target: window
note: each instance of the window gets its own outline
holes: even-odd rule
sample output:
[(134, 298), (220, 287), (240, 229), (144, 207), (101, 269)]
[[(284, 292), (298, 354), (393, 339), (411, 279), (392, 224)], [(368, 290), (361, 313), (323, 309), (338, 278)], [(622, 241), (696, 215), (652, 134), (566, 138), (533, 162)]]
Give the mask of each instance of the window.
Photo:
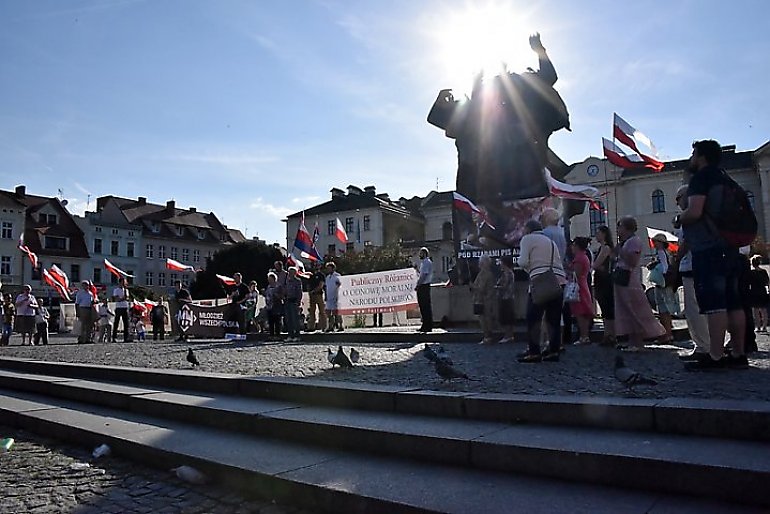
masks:
[(126, 253), (127, 257), (134, 257), (134, 251), (135, 243), (133, 242), (127, 242), (126, 245)]
[(101, 283), (102, 281), (101, 269), (99, 268), (94, 268), (93, 271), (93, 282), (96, 283)]
[(171, 284), (174, 285), (178, 279), (176, 273), (171, 273), (170, 276)]
[(657, 188), (652, 194), (652, 209), (653, 213), (661, 213), (665, 212), (665, 197), (663, 191)]
[(80, 275), (80, 265), (78, 264), (72, 264), (71, 267), (70, 280), (72, 283), (76, 283), (80, 281), (81, 280)]
[(181, 281), (184, 287), (187, 287), (189, 284), (189, 276), (185, 274), (184, 276), (183, 274)]
[(159, 233), (160, 231), (160, 224), (161, 223), (153, 221), (155, 222), (151, 222), (150, 227), (152, 232), (155, 233)]
[(134, 231), (128, 231), (128, 237), (134, 237)]
[(114, 256), (118, 256), (119, 254), (119, 241), (111, 241), (111, 244), (110, 255)]
[(159, 245), (158, 250), (158, 258), (163, 259), (167, 258), (166, 257), (166, 247), (163, 245)]
[(153, 258), (154, 256), (154, 245), (150, 244), (147, 244), (146, 247), (146, 258)]
[(102, 227), (95, 227), (95, 232), (100, 233), (102, 232)]
[(748, 201), (753, 212), (754, 210), (755, 212), (755, 196), (753, 192), (746, 189), (746, 193)]
[(364, 241), (364, 247), (367, 248), (371, 248), (373, 245), (372, 241)]
[(154, 275), (153, 272), (146, 272), (145, 275), (145, 285), (149, 286), (153, 286), (153, 279)]
[(62, 237), (49, 236), (45, 236), (44, 241), (44, 248), (51, 250), (67, 250), (67, 239)]
[(364, 215), (363, 218), (363, 230), (366, 231), (370, 231), (371, 229), (371, 222), (370, 215)]
[(182, 251), (182, 261), (184, 262), (188, 262), (190, 258), (190, 253), (188, 248), (183, 248)]
[(2, 224), (2, 236), (1, 234), (2, 239), (13, 239), (13, 222), (3, 221)]
[(166, 278), (165, 272), (159, 272), (158, 275), (158, 285), (161, 286), (166, 286)]
[(355, 250), (355, 243), (351, 242), (347, 242), (349, 243), (346, 243), (346, 252), (349, 253), (353, 253)]
[(39, 215), (39, 222), (44, 225), (49, 225), (47, 226), (56, 225), (57, 223), (57, 216), (54, 214), (48, 214), (42, 213), (40, 214)]
[(336, 255), (336, 245), (334, 244), (329, 244), (327, 250), (327, 254), (332, 256)]
[(118, 229), (113, 228), (112, 231), (112, 235), (118, 235), (119, 233)]
[(102, 239), (98, 238), (95, 238), (93, 242), (93, 253), (97, 254), (101, 254), (102, 252)]
[(442, 228), (442, 238), (444, 241), (448, 241), (452, 240), (453, 232), (453, 230), (452, 223), (447, 221), (448, 222), (443, 223)]
[(170, 252), (170, 258), (174, 260), (178, 260), (178, 251), (177, 247), (171, 247)]
[(334, 220), (328, 220), (327, 223), (327, 235), (334, 235), (336, 231), (336, 221)]
[(200, 250), (196, 249), (194, 249), (193, 252), (193, 262), (196, 263), (200, 262)]
[(0, 275), (11, 275), (11, 256), (2, 256), (0, 259)]
[(198, 229), (197, 232), (197, 236), (199, 240), (201, 240), (205, 239), (206, 235), (205, 231), (201, 229)]
[(182, 226), (177, 226), (177, 230), (176, 231), (178, 236), (183, 236), (184, 234), (184, 227)]
[(352, 234), (354, 231), (354, 218), (352, 217), (346, 217), (345, 222), (345, 230), (347, 234)]
[(596, 234), (599, 226), (606, 225), (606, 221), (604, 204), (601, 202), (598, 203), (598, 210), (594, 204), (589, 205), (589, 220), (590, 228), (589, 228), (591, 237), (594, 237)]

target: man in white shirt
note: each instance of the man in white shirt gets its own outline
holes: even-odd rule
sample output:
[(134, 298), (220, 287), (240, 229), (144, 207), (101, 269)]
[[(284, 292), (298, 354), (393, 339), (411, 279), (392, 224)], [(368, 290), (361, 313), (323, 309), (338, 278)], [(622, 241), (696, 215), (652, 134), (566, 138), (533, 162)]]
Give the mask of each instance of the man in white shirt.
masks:
[(75, 295), (74, 301), (77, 312), (77, 317), (80, 322), (80, 333), (78, 337), (78, 343), (84, 344), (92, 342), (93, 316), (93, 303), (94, 299), (89, 287), (90, 285), (88, 281), (83, 281), (80, 286)]
[(421, 316), (422, 322), (421, 326), (417, 332), (431, 332), (433, 323), (431, 299), (430, 289), (433, 276), (433, 264), (429, 256), (429, 251), (426, 247), (422, 247), (419, 251), (420, 264), (419, 269), (419, 277), (415, 288), (417, 293), (417, 298)]
[(327, 317), (329, 321), (326, 332), (331, 332), (335, 330), (340, 331), (344, 330), (342, 319), (338, 312), (339, 289), (341, 285), (341, 276), (336, 270), (336, 266), (334, 262), (327, 262), (325, 266), (327, 275), (325, 280), (326, 296), (325, 306), (327, 313)]
[(128, 342), (129, 338), (128, 334), (129, 330), (129, 318), (128, 314), (129, 306), (129, 290), (127, 285), (127, 281), (124, 277), (119, 280), (119, 286), (113, 288), (112, 299), (115, 303), (115, 318), (112, 335), (112, 343), (116, 342), (118, 328), (122, 319), (123, 322), (123, 334), (124, 342)]

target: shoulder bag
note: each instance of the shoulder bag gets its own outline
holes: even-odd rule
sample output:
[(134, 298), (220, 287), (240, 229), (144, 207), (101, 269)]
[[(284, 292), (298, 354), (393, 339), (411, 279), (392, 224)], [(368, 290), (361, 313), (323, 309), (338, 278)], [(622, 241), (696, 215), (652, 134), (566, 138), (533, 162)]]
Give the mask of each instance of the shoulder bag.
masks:
[(540, 274), (536, 275), (530, 279), (530, 292), (533, 303), (538, 306), (543, 305), (557, 298), (561, 297), (562, 293), (562, 288), (556, 275), (553, 270), (554, 254), (555, 243), (548, 239), (551, 244), (551, 262), (548, 270)]

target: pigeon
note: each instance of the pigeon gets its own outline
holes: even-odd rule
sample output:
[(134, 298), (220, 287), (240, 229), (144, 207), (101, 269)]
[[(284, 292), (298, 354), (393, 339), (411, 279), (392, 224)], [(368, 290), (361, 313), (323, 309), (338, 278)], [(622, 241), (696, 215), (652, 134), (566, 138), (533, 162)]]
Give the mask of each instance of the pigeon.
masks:
[(350, 361), (351, 359), (352, 363), (356, 363), (359, 362), (360, 358), (360, 354), (356, 349), (352, 348), (350, 350)]
[(653, 386), (658, 384), (655, 380), (645, 377), (638, 372), (626, 366), (622, 357), (620, 356), (616, 356), (615, 361), (615, 378), (630, 390), (637, 385), (648, 385)]
[(446, 353), (444, 349), (441, 345), (435, 345), (432, 347), (426, 343), (424, 346), (424, 354), (425, 358), (434, 363), (441, 361), (446, 364), (453, 365), (453, 361), (451, 359)]
[(438, 360), (438, 356), (434, 349), (426, 343), (424, 346), (424, 355), (426, 359), (432, 362), (436, 362)]
[(353, 368), (353, 365), (349, 357), (345, 354), (341, 345), (340, 345), (337, 352), (332, 361), (332, 365), (338, 365), (341, 367)]
[(451, 380), (455, 378), (462, 378), (468, 380), (476, 380), (471, 378), (463, 372), (455, 368), (449, 363), (442, 359), (435, 360), (435, 368), (436, 372), (442, 379), (447, 380)]
[(327, 359), (330, 364), (334, 365), (335, 363), (335, 355), (333, 351), (329, 348), (327, 348)]
[(187, 361), (192, 364), (193, 367), (201, 365), (197, 358), (192, 349), (193, 348), (188, 348), (188, 352), (186, 358)]

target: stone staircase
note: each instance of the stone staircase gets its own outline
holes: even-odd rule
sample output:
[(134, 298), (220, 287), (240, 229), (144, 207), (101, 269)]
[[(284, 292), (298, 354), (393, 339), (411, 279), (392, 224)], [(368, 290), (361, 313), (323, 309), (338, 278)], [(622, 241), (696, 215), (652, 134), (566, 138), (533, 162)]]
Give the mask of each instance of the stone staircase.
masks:
[(457, 393), (313, 380), (250, 377), (182, 371), (86, 365), (0, 358), (0, 415), (3, 423), (89, 446), (108, 443), (117, 455), (167, 469), (183, 464), (192, 465), (221, 483), (263, 497), (329, 512), (602, 512), (659, 513), (692, 511), (705, 512), (766, 512), (770, 505), (770, 403), (670, 399), (662, 400)]

